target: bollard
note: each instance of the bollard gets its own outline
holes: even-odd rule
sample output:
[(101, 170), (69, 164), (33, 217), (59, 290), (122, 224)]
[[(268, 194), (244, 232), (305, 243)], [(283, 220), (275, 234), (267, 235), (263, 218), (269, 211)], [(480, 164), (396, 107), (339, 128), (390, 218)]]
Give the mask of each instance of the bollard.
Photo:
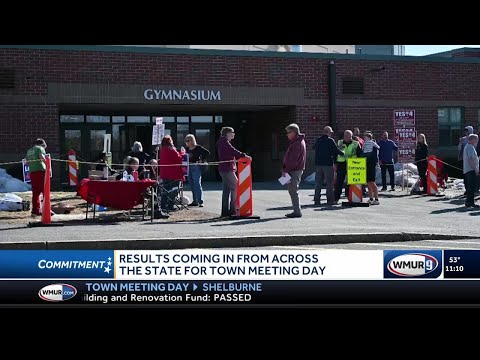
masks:
[(436, 157), (434, 156), (430, 156), (428, 157), (427, 178), (427, 194), (430, 196), (436, 196), (438, 193), (438, 189), (437, 168), (437, 164)]
[(248, 158), (240, 158), (238, 161), (238, 183), (237, 187), (236, 210), (236, 214), (230, 218), (248, 218), (259, 219), (259, 216), (253, 216), (253, 206), (252, 185), (251, 162)]

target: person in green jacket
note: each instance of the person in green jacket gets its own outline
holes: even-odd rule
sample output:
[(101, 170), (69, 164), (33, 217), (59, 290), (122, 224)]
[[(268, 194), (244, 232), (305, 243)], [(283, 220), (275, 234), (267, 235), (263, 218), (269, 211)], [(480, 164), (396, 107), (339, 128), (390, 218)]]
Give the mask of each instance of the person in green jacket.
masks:
[(29, 168), (29, 172), (31, 181), (32, 191), (32, 215), (41, 215), (41, 211), (40, 194), (43, 194), (46, 168), (45, 159), (46, 154), (45, 149), (47, 146), (46, 142), (42, 139), (38, 138), (36, 141), (34, 146), (28, 150), (26, 158)]

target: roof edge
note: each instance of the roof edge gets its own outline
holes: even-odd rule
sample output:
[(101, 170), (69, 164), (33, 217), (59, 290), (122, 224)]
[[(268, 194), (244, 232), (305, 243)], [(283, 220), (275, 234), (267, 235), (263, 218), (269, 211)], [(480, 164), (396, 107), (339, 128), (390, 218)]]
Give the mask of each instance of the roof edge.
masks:
[[(0, 45), (0, 49), (14, 49), (37, 50), (60, 51), (81, 51), (129, 53), (158, 54), (201, 55), (199, 56), (229, 56), (252, 57), (268, 57), (291, 58), (314, 58), (336, 60), (361, 60), (378, 61), (433, 62), (462, 63), (480, 63), (480, 58), (467, 58), (463, 57), (455, 58), (451, 58), (440, 55), (441, 53), (424, 56), (373, 55), (359, 54), (314, 53), (298, 52), (249, 51), (239, 50), (217, 50), (174, 48), (161, 48), (138, 46), (93, 45)], [(475, 48), (461, 48), (464, 49), (477, 49)]]

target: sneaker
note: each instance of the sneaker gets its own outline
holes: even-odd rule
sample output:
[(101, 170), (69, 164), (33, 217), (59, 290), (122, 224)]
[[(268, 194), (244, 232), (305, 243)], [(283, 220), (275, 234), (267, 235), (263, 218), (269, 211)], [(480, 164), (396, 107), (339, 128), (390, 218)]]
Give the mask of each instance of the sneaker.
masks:
[(395, 191), (395, 188), (391, 188), (390, 191)]
[(204, 205), (205, 204), (201, 203), (197, 206), (202, 207), (204, 207)]
[(386, 187), (382, 187), (381, 191), (387, 191), (387, 188)]
[(154, 213), (154, 218), (156, 219), (169, 218), (169, 215), (164, 213), (165, 212), (161, 211), (156, 210)]
[(188, 205), (189, 206), (193, 206), (191, 207), (195, 206), (199, 206), (200, 205), (196, 202), (193, 202)]
[(295, 213), (291, 212), (293, 213), (286, 214), (285, 217), (290, 218), (298, 218), (302, 217), (302, 214)]
[(375, 200), (373, 199), (370, 199), (366, 202), (369, 204), (373, 204), (371, 203)]
[(373, 200), (373, 201), (369, 203), (372, 205), (379, 205), (379, 203), (380, 205), (379, 200)]
[(464, 205), (468, 208), (472, 207), (473, 208), (480, 208), (480, 205), (476, 204), (466, 204)]

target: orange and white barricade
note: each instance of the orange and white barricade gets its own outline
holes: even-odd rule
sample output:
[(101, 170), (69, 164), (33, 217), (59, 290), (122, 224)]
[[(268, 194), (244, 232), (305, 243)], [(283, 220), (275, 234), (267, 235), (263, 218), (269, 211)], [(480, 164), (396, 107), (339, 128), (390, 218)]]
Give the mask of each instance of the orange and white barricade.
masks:
[(427, 194), (433, 196), (437, 195), (438, 193), (437, 165), (437, 161), (435, 156), (430, 156), (428, 157), (427, 178)]
[(240, 158), (238, 161), (238, 183), (237, 190), (236, 207), (236, 211), (235, 218), (260, 218), (257, 216), (253, 216), (253, 207), (252, 184), (252, 179), (251, 160), (247, 158)]
[(349, 190), (348, 199), (350, 203), (362, 203), (363, 201), (363, 185), (359, 184), (355, 184), (353, 185), (349, 185)]
[(77, 186), (78, 184), (78, 176), (77, 172), (78, 168), (77, 169), (76, 152), (72, 149), (70, 149), (67, 154), (68, 156), (68, 169), (69, 185), (72, 186)]

